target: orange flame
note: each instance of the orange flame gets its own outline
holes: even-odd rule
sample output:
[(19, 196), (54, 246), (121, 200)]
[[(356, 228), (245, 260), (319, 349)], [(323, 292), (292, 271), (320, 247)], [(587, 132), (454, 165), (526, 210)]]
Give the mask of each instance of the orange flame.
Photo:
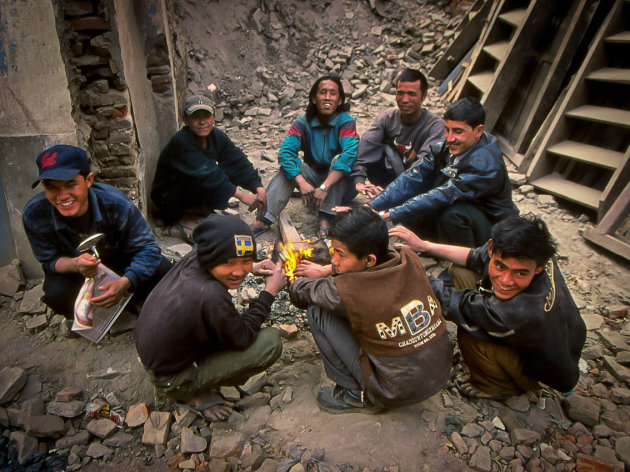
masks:
[[(311, 256), (313, 252), (313, 248), (301, 249), (297, 250), (290, 240), (284, 245), (281, 241), (279, 245), (282, 250), (280, 254), (286, 275), (290, 281), (294, 281), (296, 278), (294, 271), (302, 260)], [(311, 242), (306, 240), (303, 242)]]

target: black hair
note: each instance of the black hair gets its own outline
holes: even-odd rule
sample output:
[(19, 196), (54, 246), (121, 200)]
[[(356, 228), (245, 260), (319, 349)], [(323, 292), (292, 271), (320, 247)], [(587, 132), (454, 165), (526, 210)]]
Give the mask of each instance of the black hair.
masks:
[(491, 231), (492, 249), (493, 254), (499, 254), (503, 257), (522, 259), (533, 259), (538, 267), (544, 266), (549, 259), (556, 253), (557, 247), (544, 221), (531, 213), (520, 216), (516, 215), (510, 216), (496, 223)]
[(477, 98), (471, 97), (467, 97), (458, 100), (449, 106), (444, 115), (444, 120), (462, 121), (466, 123), (474, 129), (479, 125), (483, 125), (485, 122), (486, 114), (484, 108)]
[(420, 71), (416, 69), (410, 69), (408, 68), (403, 71), (398, 80), (397, 85), (401, 82), (413, 82), (420, 81), (420, 85), (421, 93), (424, 94), (428, 89), (428, 82), (426, 76)]
[(308, 98), (308, 104), (306, 108), (305, 115), (309, 121), (317, 115), (317, 108), (313, 101), (317, 93), (319, 85), (322, 81), (330, 80), (337, 84), (341, 101), (335, 112), (336, 113), (350, 110), (350, 103), (345, 103), (345, 92), (340, 79), (337, 75), (328, 75), (325, 75), (318, 78), (313, 85), (310, 90)]
[(364, 257), (370, 254), (374, 254), (377, 260), (375, 264), (380, 264), (386, 261), (388, 256), (389, 237), (387, 227), (382, 218), (371, 209), (366, 207), (360, 207), (349, 212), (343, 215), (332, 224), (329, 236), (335, 239), (346, 245), (349, 251), (358, 258)]
[(92, 171), (87, 171), (81, 170), (83, 171), (80, 171), (78, 175), (80, 175), (84, 177), (85, 180), (87, 177), (91, 172)]

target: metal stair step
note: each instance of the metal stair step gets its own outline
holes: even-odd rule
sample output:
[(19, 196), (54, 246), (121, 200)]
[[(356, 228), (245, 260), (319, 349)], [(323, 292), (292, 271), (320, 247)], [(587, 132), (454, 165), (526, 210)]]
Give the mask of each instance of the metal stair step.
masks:
[(601, 198), (602, 192), (598, 190), (570, 181), (557, 174), (551, 174), (530, 182), (533, 186), (546, 192), (575, 202), (582, 205), (593, 209), (597, 209)]
[(509, 50), (510, 44), (508, 40), (500, 42), (485, 46), (482, 50), (497, 60), (502, 61), (507, 55)]
[(518, 9), (510, 11), (500, 15), (499, 19), (517, 28), (523, 21), (525, 17), (527, 12), (527, 8), (521, 8), (523, 9)]
[(584, 162), (613, 170), (618, 168), (621, 164), (624, 154), (621, 152), (614, 151), (596, 146), (574, 141), (562, 141), (547, 148), (547, 152), (557, 155)]
[(605, 38), (604, 41), (610, 43), (630, 43), (630, 31), (623, 31), (612, 35)]
[(565, 112), (565, 116), (606, 124), (628, 128), (630, 128), (630, 111), (623, 110), (614, 108), (589, 105), (584, 105)]
[(468, 76), (468, 81), (472, 84), (479, 90), (484, 93), (489, 89), (494, 76), (494, 71), (488, 71)]
[(586, 76), (586, 79), (607, 82), (611, 83), (626, 84), (630, 84), (630, 69), (616, 68), (604, 68), (593, 71)]

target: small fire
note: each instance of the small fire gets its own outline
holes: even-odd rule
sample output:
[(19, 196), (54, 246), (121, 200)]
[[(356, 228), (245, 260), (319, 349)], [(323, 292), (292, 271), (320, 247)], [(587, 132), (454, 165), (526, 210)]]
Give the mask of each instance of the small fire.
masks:
[[(283, 265), (286, 275), (291, 282), (297, 279), (293, 272), (302, 260), (311, 256), (313, 252), (313, 248), (306, 248), (308, 249), (300, 248), (299, 250), (295, 248), (291, 241), (288, 241), (285, 245), (280, 241), (279, 246), (281, 250), (280, 257), (283, 262)], [(310, 243), (309, 239), (302, 242)]]

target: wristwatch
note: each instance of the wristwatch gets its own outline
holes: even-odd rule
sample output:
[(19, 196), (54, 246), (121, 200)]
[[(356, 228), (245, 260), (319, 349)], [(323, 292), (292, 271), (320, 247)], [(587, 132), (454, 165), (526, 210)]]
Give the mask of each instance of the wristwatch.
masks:
[(385, 213), (387, 212), (383, 211), (379, 211), (378, 214), (381, 219), (385, 219)]
[(329, 188), (323, 183), (319, 186), (319, 189), (325, 192), (328, 192)]

